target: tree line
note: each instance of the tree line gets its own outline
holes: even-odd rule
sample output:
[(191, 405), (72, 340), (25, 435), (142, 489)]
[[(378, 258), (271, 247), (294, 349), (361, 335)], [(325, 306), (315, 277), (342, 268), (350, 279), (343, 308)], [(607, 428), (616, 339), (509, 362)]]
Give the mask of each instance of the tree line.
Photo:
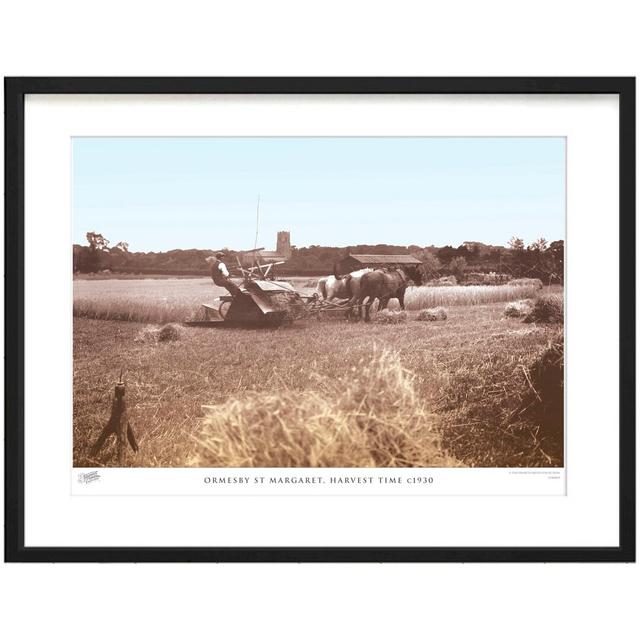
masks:
[[(333, 247), (314, 245), (307, 247), (292, 247), (291, 259), (277, 267), (279, 275), (319, 275), (331, 273), (334, 265), (350, 254), (411, 254), (422, 261), (425, 274), (430, 279), (454, 275), (459, 282), (473, 279), (474, 275), (491, 273), (503, 275), (506, 279), (528, 277), (541, 279), (544, 283), (562, 283), (564, 270), (564, 242), (560, 240), (549, 242), (542, 237), (527, 246), (519, 237), (512, 237), (506, 246), (489, 245), (478, 242), (466, 242), (457, 247), (449, 246), (440, 247), (412, 245), (406, 246), (382, 244)], [(128, 243), (122, 241), (112, 245), (102, 234), (92, 231), (86, 234), (87, 245), (73, 245), (73, 268), (75, 273), (93, 273), (109, 271), (118, 273), (184, 275), (204, 275), (209, 272), (204, 259), (211, 255), (212, 251), (195, 249), (160, 252), (130, 252)], [(234, 250), (225, 249), (228, 265), (233, 270), (235, 263)]]

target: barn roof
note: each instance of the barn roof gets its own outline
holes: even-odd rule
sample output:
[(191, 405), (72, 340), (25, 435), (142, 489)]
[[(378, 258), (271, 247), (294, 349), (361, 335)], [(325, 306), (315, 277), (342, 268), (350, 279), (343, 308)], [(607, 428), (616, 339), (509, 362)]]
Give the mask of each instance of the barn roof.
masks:
[(404, 264), (417, 265), (422, 264), (420, 260), (411, 255), (406, 254), (390, 255), (360, 254), (350, 254), (349, 257), (363, 264)]

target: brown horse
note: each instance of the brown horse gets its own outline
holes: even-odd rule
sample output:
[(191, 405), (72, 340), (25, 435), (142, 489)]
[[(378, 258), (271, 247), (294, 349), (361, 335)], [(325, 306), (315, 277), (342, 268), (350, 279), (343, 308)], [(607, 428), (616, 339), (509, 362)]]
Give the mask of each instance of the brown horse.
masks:
[[(364, 275), (361, 280), (359, 293), (357, 297), (352, 299), (351, 304), (357, 303), (356, 314), (356, 319), (359, 319), (360, 310), (364, 305), (365, 311), (365, 321), (370, 322), (370, 309), (375, 299), (379, 299), (379, 310), (385, 309), (391, 298), (397, 298), (400, 304), (401, 309), (405, 309), (404, 300), (405, 292), (411, 281), (418, 286), (422, 284), (423, 278), (419, 268), (410, 266), (393, 269), (389, 271), (378, 269)], [(364, 304), (365, 299), (369, 300)]]

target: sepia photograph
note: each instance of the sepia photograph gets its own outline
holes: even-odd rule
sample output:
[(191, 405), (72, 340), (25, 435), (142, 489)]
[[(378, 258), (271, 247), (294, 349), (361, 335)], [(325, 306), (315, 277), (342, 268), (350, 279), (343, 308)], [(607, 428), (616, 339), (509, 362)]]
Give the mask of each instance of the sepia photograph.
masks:
[(564, 303), (566, 188), (566, 141), (564, 137), (73, 137), (72, 142), (73, 314), (73, 468), (122, 467), (271, 468), (564, 468)]
[[(17, 79), (8, 83), (8, 242), (7, 372), (8, 393), (7, 436), (10, 518), (7, 547), (16, 561), (221, 562), (619, 562), (633, 559), (634, 295), (634, 80), (621, 78), (97, 78)], [(597, 268), (594, 255), (606, 249), (608, 268)]]

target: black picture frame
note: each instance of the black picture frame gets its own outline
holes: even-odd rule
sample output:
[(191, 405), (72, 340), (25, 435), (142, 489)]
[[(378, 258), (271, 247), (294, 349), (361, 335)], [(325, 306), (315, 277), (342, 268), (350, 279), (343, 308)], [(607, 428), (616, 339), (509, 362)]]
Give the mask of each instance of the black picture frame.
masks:
[[(625, 77), (365, 77), (236, 77), (26, 77), (5, 79), (5, 489), (5, 561), (10, 562), (635, 562), (635, 78)], [(24, 164), (25, 140), (24, 103), (26, 94), (615, 94), (619, 97), (620, 311), (619, 532), (619, 545), (614, 547), (194, 547), (26, 547), (24, 537), (25, 496), (24, 489), (24, 256)]]

